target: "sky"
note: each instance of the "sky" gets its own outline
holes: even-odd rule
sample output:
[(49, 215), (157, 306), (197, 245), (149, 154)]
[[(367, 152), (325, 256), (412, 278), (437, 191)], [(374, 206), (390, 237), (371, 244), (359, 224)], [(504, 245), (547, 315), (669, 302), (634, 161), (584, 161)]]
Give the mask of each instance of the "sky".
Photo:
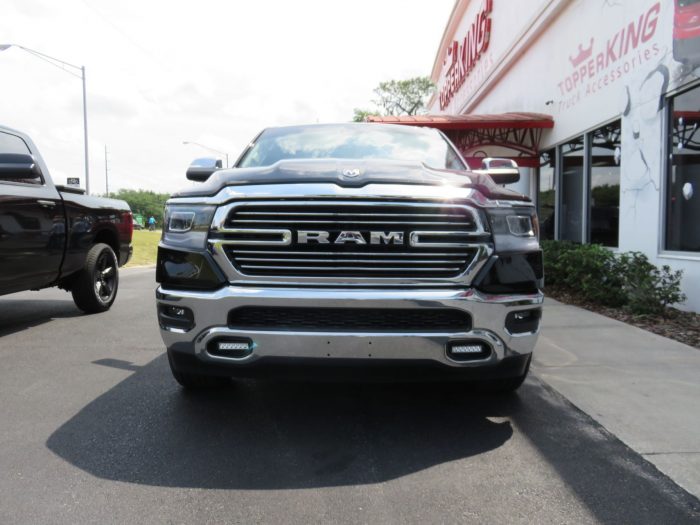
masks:
[[(107, 145), (110, 191), (127, 188), (170, 192), (190, 183), (183, 176), (191, 159), (213, 155), (207, 150), (182, 141), (197, 142), (229, 154), (231, 163), (258, 132), (269, 126), (350, 121), (355, 107), (371, 107), (372, 91), (381, 81), (429, 74), (454, 0), (253, 1), (69, 0), (4, 0), (0, 25), (0, 44), (17, 44), (86, 68), (91, 193), (105, 193), (105, 149)], [(27, 132), (37, 145), (55, 182), (63, 185), (68, 177), (79, 177), (84, 188), (82, 93), (80, 80), (14, 46), (0, 53), (0, 124)]]

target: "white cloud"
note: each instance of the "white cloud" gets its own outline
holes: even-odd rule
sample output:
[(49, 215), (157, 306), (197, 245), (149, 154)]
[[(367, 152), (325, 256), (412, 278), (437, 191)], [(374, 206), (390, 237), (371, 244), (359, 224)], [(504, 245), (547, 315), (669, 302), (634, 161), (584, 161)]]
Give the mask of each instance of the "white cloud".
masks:
[[(5, 0), (0, 26), (1, 42), (24, 45), (87, 68), (91, 183), (93, 191), (104, 192), (104, 144), (110, 148), (110, 188), (125, 187), (171, 191), (184, 184), (184, 170), (191, 159), (206, 153), (195, 146), (182, 144), (183, 139), (198, 142), (229, 152), (232, 160), (263, 127), (314, 122), (349, 121), (355, 107), (369, 107), (373, 88), (382, 80), (428, 74), (454, 0), (311, 1), (221, 2), (214, 0), (184, 1), (102, 0)], [(80, 81), (20, 50), (11, 49), (0, 54), (2, 123), (31, 133), (59, 183), (67, 176), (83, 175), (82, 106)]]

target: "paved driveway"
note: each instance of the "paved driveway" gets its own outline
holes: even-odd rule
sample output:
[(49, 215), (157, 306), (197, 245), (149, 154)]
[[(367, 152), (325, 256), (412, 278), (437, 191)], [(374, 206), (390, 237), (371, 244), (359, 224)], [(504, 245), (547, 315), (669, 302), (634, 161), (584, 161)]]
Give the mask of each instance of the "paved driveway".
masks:
[(500, 398), (470, 394), (459, 388), (434, 385), (334, 385), (248, 381), (225, 391), (186, 396), (171, 378), (155, 324), (152, 269), (125, 270), (117, 303), (109, 313), (84, 317), (73, 306), (68, 294), (54, 290), (0, 297), (0, 523), (194, 523), (198, 522), (369, 523), (595, 523), (697, 523), (700, 518), (699, 502), (534, 376), (515, 396)]

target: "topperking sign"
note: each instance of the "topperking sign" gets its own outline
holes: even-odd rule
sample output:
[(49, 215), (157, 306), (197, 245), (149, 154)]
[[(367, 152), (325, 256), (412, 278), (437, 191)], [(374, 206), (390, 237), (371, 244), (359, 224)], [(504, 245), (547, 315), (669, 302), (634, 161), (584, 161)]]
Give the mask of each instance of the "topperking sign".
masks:
[(454, 40), (446, 50), (443, 66), (450, 64), (445, 74), (445, 81), (439, 93), (440, 110), (444, 110), (449, 104), (455, 94), (461, 87), (478, 62), (482, 55), (488, 48), (491, 32), (493, 0), (484, 0), (466, 34), (462, 40)]

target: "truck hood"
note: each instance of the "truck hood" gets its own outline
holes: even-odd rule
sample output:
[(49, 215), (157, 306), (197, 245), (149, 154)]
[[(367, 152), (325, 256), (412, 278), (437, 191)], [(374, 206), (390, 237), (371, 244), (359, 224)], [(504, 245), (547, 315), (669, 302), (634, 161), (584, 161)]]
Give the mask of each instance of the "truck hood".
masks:
[(275, 184), (332, 183), (341, 187), (356, 188), (372, 184), (391, 184), (435, 186), (450, 186), (476, 189), (487, 198), (497, 200), (509, 200), (530, 201), (528, 197), (498, 185), (487, 175), (469, 171), (446, 170), (430, 168), (424, 164), (381, 160), (303, 159), (305, 160), (282, 160), (270, 166), (254, 168), (235, 168), (216, 171), (205, 183), (176, 192), (173, 197), (196, 197), (213, 196), (226, 186), (238, 186)]

